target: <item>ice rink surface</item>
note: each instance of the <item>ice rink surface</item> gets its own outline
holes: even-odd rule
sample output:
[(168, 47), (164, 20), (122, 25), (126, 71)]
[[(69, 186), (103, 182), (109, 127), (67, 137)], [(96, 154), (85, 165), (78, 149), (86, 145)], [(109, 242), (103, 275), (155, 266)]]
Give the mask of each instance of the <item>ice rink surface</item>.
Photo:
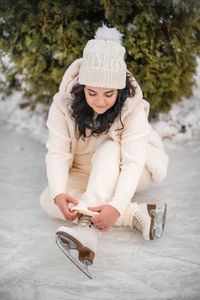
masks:
[(57, 227), (65, 223), (51, 218), (40, 209), (39, 202), (39, 196), (46, 184), (45, 163), (44, 159), (46, 150), (44, 145), (25, 134), (16, 131), (4, 120), (0, 120), (0, 259), (0, 300), (15, 299), (20, 300), (29, 299), (33, 300), (86, 299), (115, 299), (122, 300), (153, 299), (179, 299), (196, 300), (200, 299), (200, 139), (200, 135), (197, 131), (191, 142), (167, 142), (165, 146), (170, 158), (168, 177), (160, 184), (156, 185), (141, 193), (135, 195), (135, 201), (162, 204), (166, 201), (168, 208), (166, 230), (163, 238), (157, 241), (144, 241), (140, 233), (128, 228), (114, 228), (99, 236), (98, 251), (95, 257), (94, 264), (90, 269), (95, 279), (90, 280), (73, 265), (68, 260), (60, 250), (55, 243), (55, 232)]

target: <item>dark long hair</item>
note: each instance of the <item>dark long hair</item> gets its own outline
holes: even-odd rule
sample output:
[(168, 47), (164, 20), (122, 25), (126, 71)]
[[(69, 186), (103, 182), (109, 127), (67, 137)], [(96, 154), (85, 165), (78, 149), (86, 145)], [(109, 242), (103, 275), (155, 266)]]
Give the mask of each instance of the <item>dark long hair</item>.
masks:
[(126, 79), (126, 85), (124, 89), (119, 89), (118, 92), (117, 98), (115, 103), (112, 107), (102, 114), (99, 114), (94, 120), (94, 112), (92, 108), (87, 104), (85, 97), (84, 88), (86, 86), (78, 84), (74, 85), (71, 91), (72, 97), (71, 107), (72, 109), (72, 116), (75, 121), (76, 127), (76, 131), (77, 135), (83, 139), (87, 136), (86, 133), (86, 129), (89, 129), (90, 134), (88, 135), (98, 136), (102, 133), (106, 134), (109, 130), (111, 125), (119, 114), (122, 126), (122, 130), (124, 126), (121, 120), (121, 111), (124, 103), (128, 97), (132, 97), (135, 93), (135, 87), (131, 84), (131, 80), (132, 74), (127, 72)]

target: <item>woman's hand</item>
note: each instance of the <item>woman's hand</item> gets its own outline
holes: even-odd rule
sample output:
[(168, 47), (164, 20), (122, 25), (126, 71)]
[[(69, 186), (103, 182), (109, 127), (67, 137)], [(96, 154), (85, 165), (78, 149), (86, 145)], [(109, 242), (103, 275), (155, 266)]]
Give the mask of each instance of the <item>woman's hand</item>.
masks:
[(71, 203), (75, 205), (79, 204), (78, 203), (77, 199), (76, 201), (72, 196), (63, 193), (58, 195), (54, 198), (55, 205), (56, 203), (63, 214), (67, 221), (71, 222), (77, 217), (78, 211), (73, 211), (73, 212), (69, 209), (68, 204)]
[(91, 218), (91, 220), (97, 227), (100, 231), (105, 232), (107, 231), (113, 226), (120, 215), (120, 214), (117, 209), (116, 209), (108, 204), (97, 207), (88, 207), (88, 209), (94, 212), (99, 212), (99, 215)]

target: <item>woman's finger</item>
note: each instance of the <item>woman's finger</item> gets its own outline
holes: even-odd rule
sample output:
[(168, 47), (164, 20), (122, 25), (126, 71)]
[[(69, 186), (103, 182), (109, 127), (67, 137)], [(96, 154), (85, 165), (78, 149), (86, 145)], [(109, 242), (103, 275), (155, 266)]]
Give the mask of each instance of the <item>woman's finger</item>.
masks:
[(105, 232), (103, 231), (107, 228), (105, 227), (99, 226), (98, 228), (101, 232)]
[(101, 211), (103, 208), (103, 206), (99, 206), (95, 207), (88, 207), (88, 209), (94, 212), (101, 212)]
[(68, 205), (65, 205), (61, 207), (61, 210), (65, 218), (69, 221), (73, 221), (76, 217), (78, 213), (79, 212), (75, 211), (71, 212), (71, 211), (68, 207)]
[(102, 228), (101, 232), (105, 232), (109, 230), (111, 227), (112, 226), (108, 226), (103, 228)]
[(67, 194), (65, 199), (67, 203), (71, 203), (75, 205), (77, 205), (79, 203), (76, 199), (71, 196), (72, 195)]
[(91, 222), (93, 222), (97, 227), (97, 224), (100, 225), (99, 221), (100, 223), (99, 216), (96, 216), (91, 218)]
[(74, 211), (72, 212), (70, 211), (69, 213), (70, 217), (74, 218), (78, 215), (78, 211)]
[(65, 216), (66, 220), (71, 222), (72, 221), (76, 218), (76, 215), (70, 216), (67, 214), (63, 215)]
[(75, 205), (78, 205), (79, 202), (73, 198), (70, 198), (66, 200), (68, 201), (66, 202), (71, 203)]
[(73, 211), (70, 210), (70, 214), (73, 215), (78, 215), (78, 211), (75, 210)]
[(71, 217), (69, 215), (66, 211), (65, 209), (63, 212), (62, 210), (62, 212), (64, 216), (67, 221), (71, 221)]

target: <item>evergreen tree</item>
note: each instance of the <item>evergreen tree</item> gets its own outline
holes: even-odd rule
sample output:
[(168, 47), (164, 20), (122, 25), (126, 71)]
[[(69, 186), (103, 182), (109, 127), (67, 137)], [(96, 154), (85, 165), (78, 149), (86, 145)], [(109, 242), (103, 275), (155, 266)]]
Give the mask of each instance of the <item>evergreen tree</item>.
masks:
[(144, 98), (150, 102), (152, 116), (156, 116), (158, 112), (168, 110), (173, 102), (177, 102), (183, 96), (190, 96), (194, 82), (193, 77), (196, 66), (196, 56), (200, 54), (200, 4), (199, 0), (115, 0), (62, 0), (58, 1), (44, 0), (29, 1), (25, 0), (0, 0), (0, 9), (1, 13), (0, 24), (0, 55), (3, 59), (4, 54), (8, 54), (12, 63), (8, 67), (2, 58), (2, 70), (6, 76), (6, 80), (0, 88), (8, 93), (14, 88), (20, 88), (22, 81), (26, 83), (23, 87), (32, 102), (40, 101), (50, 103), (54, 94), (56, 93), (63, 74), (67, 67), (77, 58), (81, 57), (83, 49), (87, 41), (93, 37), (95, 31), (102, 21), (111, 26), (116, 26), (124, 35), (124, 45), (127, 50), (126, 60), (128, 68), (133, 74), (141, 86), (144, 93)]
[(57, 1), (45, 0), (27, 1), (29, 0), (8, 1), (0, 0), (1, 21), (0, 36), (0, 47), (1, 51), (0, 55), (9, 54), (10, 60), (15, 63), (10, 68), (2, 61), (2, 67), (3, 71), (7, 76), (7, 83), (3, 85), (4, 91), (9, 91), (15, 86), (19, 87), (21, 79), (26, 83), (25, 87), (26, 95), (36, 101), (51, 102), (52, 96), (56, 93), (63, 74), (67, 67), (72, 63), (74, 59), (81, 57), (84, 46), (94, 33), (94, 28), (98, 27), (101, 21), (104, 17), (104, 10), (98, 1), (86, 0), (63, 0)]
[[(132, 1), (126, 0), (103, 0), (105, 8), (105, 13), (106, 19), (112, 21), (112, 25), (117, 26), (125, 35), (124, 44), (128, 50), (127, 59), (126, 59), (128, 67), (132, 72), (141, 85), (145, 97), (151, 104), (151, 112), (154, 117), (159, 111), (168, 111), (173, 103), (179, 101), (182, 96), (190, 97), (194, 83), (193, 75), (195, 72), (197, 63), (196, 56), (200, 54), (200, 0), (151, 0), (147, 1), (139, 0)], [(123, 10), (120, 8), (125, 7)]]

